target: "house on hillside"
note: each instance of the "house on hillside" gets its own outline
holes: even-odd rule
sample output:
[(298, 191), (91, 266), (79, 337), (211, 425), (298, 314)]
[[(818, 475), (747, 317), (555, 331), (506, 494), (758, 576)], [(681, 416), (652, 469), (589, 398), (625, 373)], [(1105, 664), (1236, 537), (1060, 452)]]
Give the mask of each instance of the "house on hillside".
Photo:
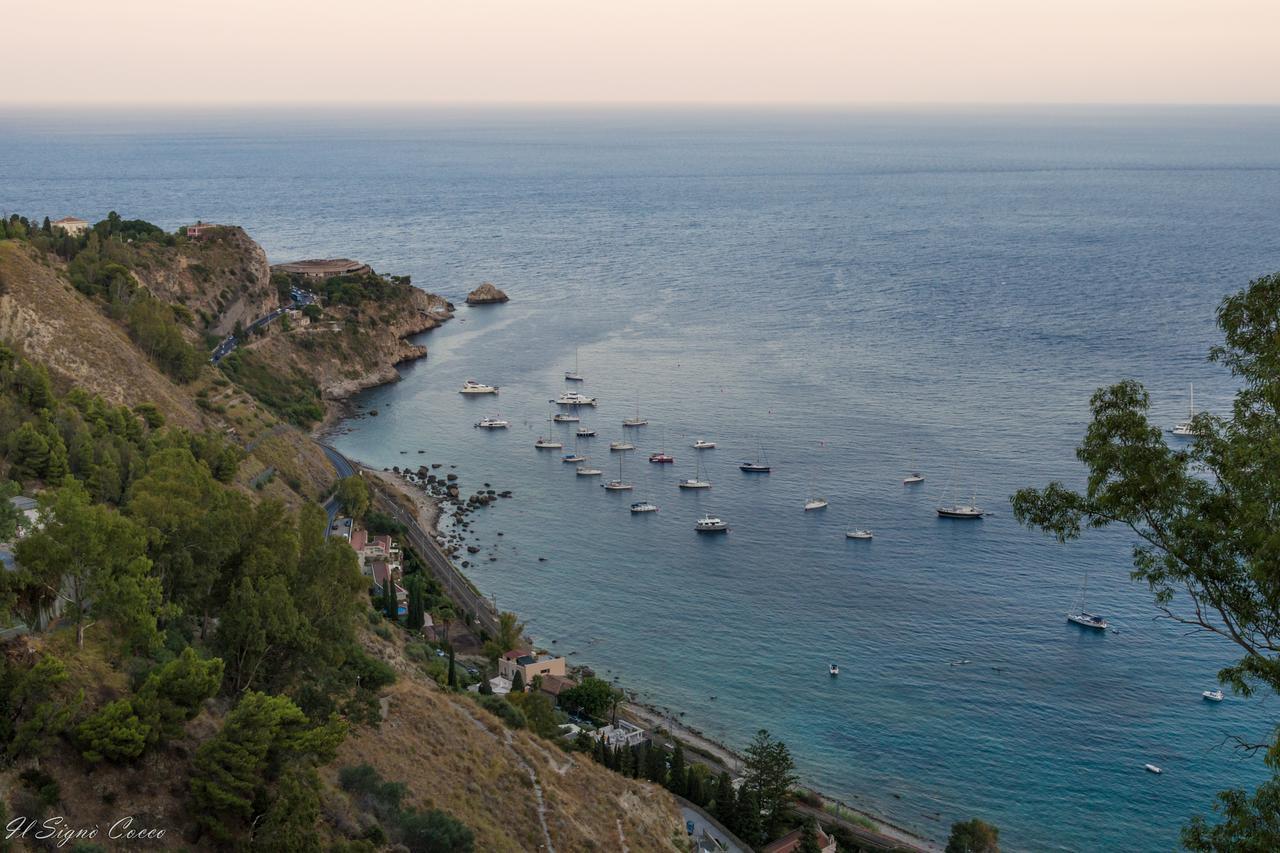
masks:
[(352, 531), (349, 541), (359, 560), (362, 572), (367, 575), (371, 575), (371, 571), (367, 566), (370, 561), (380, 561), (386, 563), (398, 578), (402, 573), (402, 553), (400, 548), (390, 535), (371, 536), (367, 530), (360, 528)]
[(568, 676), (552, 675), (538, 676), (538, 690), (549, 697), (554, 705), (558, 705), (560, 693), (576, 686), (576, 682)]
[(186, 226), (184, 230), (187, 237), (192, 240), (201, 240), (208, 236), (210, 232), (220, 226), (210, 223), (205, 223), (198, 220), (196, 224)]
[(505, 653), (498, 661), (499, 675), (514, 682), (516, 674), (520, 673), (526, 690), (530, 689), (535, 676), (541, 676), (544, 680), (549, 676), (563, 677), (567, 674), (566, 660), (562, 657), (545, 653), (536, 655), (527, 650), (515, 650)]
[(68, 216), (51, 223), (51, 229), (60, 230), (71, 236), (78, 236), (88, 230), (89, 226), (88, 222), (82, 219)]
[[(798, 828), (759, 849), (764, 853), (793, 853), (799, 849), (801, 843), (802, 829)], [(817, 833), (817, 842), (821, 853), (837, 853), (837, 844), (835, 839), (818, 828)]]
[(621, 719), (617, 723), (607, 725), (590, 732), (591, 736), (597, 740), (601, 740), (609, 747), (636, 746), (648, 739), (646, 731), (631, 723)]

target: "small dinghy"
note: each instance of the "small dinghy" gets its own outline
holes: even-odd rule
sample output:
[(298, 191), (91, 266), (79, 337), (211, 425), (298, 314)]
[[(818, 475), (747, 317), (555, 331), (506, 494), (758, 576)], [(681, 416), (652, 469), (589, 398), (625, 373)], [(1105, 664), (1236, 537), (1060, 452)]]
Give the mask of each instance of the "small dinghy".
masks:
[(829, 666), (829, 675), (834, 677), (839, 675), (839, 666), (832, 662)]
[(912, 485), (924, 482), (925, 478), (918, 472), (914, 472), (903, 479), (903, 485)]
[(1150, 763), (1144, 764), (1144, 769), (1149, 772), (1158, 775), (1162, 774), (1163, 770), (1158, 766)]
[(1225, 698), (1222, 689), (1218, 689), (1214, 690), (1206, 690), (1201, 693), (1204, 700), (1216, 702), (1222, 702)]

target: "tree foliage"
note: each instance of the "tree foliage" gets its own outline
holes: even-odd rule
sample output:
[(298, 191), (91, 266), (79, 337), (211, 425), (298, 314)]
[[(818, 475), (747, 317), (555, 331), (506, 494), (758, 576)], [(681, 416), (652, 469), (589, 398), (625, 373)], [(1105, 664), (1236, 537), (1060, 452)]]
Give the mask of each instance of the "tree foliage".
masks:
[[(1188, 444), (1171, 447), (1149, 418), (1150, 396), (1136, 381), (1125, 381), (1096, 392), (1091, 399), (1092, 420), (1076, 453), (1088, 473), (1083, 492), (1054, 481), (1042, 489), (1023, 489), (1013, 496), (1014, 514), (1022, 524), (1046, 531), (1064, 542), (1078, 538), (1085, 530), (1118, 525), (1135, 536), (1132, 577), (1148, 584), (1159, 610), (1168, 618), (1224, 637), (1237, 645), (1243, 657), (1219, 671), (1219, 679), (1243, 696), (1259, 690), (1280, 691), (1280, 545), (1274, 510), (1280, 503), (1280, 303), (1280, 273), (1255, 280), (1245, 289), (1224, 299), (1217, 312), (1224, 342), (1210, 351), (1210, 359), (1228, 368), (1239, 386), (1229, 418), (1200, 413), (1192, 423), (1197, 436)], [(1268, 801), (1263, 790), (1255, 800), (1236, 790), (1219, 799), (1227, 838), (1246, 834), (1251, 806)], [(1280, 741), (1273, 730), (1265, 743), (1253, 743), (1251, 748), (1265, 748), (1268, 766), (1280, 771)], [(1188, 829), (1196, 840), (1211, 837), (1202, 823)]]
[(999, 853), (998, 835), (998, 827), (977, 818), (953, 823), (946, 848), (946, 853)]
[(769, 837), (773, 837), (782, 820), (785, 808), (790, 798), (790, 791), (797, 781), (794, 763), (788, 748), (782, 741), (774, 739), (766, 729), (760, 729), (745, 752), (745, 770), (743, 788), (752, 794), (762, 814), (763, 830)]

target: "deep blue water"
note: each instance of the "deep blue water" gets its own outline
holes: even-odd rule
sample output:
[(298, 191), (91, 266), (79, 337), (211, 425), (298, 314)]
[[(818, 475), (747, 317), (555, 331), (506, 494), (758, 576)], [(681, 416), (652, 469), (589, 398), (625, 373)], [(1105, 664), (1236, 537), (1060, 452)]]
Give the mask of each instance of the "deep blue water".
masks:
[[(1207, 810), (1216, 789), (1257, 784), (1266, 768), (1221, 744), (1228, 734), (1264, 738), (1276, 721), (1273, 699), (1201, 701), (1233, 648), (1156, 619), (1148, 591), (1128, 581), (1130, 540), (1116, 531), (1063, 547), (1013, 523), (1006, 499), (1019, 486), (1081, 477), (1073, 454), (1094, 388), (1127, 376), (1148, 384), (1161, 423), (1181, 417), (1191, 381), (1199, 404), (1224, 412), (1233, 386), (1204, 356), (1216, 339), (1213, 310), (1223, 295), (1280, 266), (1280, 110), (1080, 110), (845, 113), (448, 111), (430, 113), (151, 115), (0, 114), (0, 210), (98, 219), (111, 209), (173, 227), (197, 219), (244, 224), (275, 260), (347, 254), (456, 298), (489, 279), (514, 297), (506, 307), (468, 310), (425, 339), (431, 357), (406, 369), (403, 382), (364, 395), (380, 416), (354, 421), (337, 446), (371, 464), (457, 463), (466, 488), (488, 482), (517, 496), (478, 516), (476, 584), (527, 619), (532, 633), (736, 746), (764, 725), (790, 743), (806, 780), (938, 839), (954, 819), (978, 815), (998, 823), (1010, 849), (1172, 849), (1185, 818)], [(607, 446), (637, 402), (650, 420), (626, 469), (637, 493), (610, 494), (533, 446), (576, 347), (598, 410), (584, 418), (600, 431), (591, 458), (610, 470)], [(1086, 635), (1062, 619), (1089, 570), (1090, 603), (1120, 630)], [(976, 524), (939, 521), (932, 510), (949, 484), (953, 499), (973, 493), (996, 514)], [(713, 490), (679, 494), (698, 435), (720, 443), (704, 457)], [(723, 538), (696, 537), (691, 524), (704, 509), (723, 515), (734, 528)], [(776, 471), (753, 479), (734, 467), (764, 444)], [(497, 401), (455, 394), (468, 376), (503, 386)], [(509, 433), (481, 433), (470, 424), (495, 411), (515, 422)], [(664, 437), (678, 464), (666, 470), (642, 460)], [(657, 516), (630, 517), (625, 506), (640, 496), (660, 503)], [(831, 499), (826, 512), (800, 511), (811, 486)], [(873, 543), (845, 541), (851, 525), (874, 528)], [(899, 479), (915, 467), (929, 479), (907, 490)]]

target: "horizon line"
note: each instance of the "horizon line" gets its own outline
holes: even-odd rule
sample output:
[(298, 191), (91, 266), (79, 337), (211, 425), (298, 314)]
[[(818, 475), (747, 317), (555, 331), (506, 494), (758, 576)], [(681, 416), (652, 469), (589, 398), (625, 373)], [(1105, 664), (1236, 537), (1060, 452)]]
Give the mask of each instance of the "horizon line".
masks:
[(789, 101), (689, 100), (672, 101), (654, 100), (555, 100), (533, 101), (471, 100), (331, 100), (233, 100), (196, 103), (180, 101), (64, 101), (50, 102), (0, 100), (0, 110), (22, 109), (35, 111), (137, 109), (188, 111), (231, 108), (235, 109), (326, 108), (332, 109), (441, 108), (563, 109), (570, 108), (605, 109), (740, 109), (785, 110), (823, 109), (830, 110), (917, 109), (1073, 108), (1280, 108), (1280, 101), (1020, 101), (1006, 100), (978, 101)]

